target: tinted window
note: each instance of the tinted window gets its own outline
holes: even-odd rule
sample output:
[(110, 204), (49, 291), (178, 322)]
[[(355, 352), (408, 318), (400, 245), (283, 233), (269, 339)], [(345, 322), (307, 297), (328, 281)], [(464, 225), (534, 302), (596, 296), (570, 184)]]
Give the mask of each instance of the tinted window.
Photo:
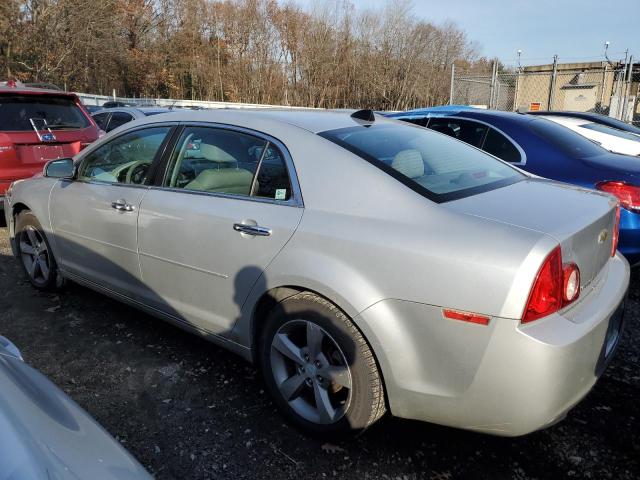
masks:
[(101, 113), (93, 116), (94, 121), (95, 121), (99, 128), (105, 131), (106, 131), (107, 121), (108, 121), (109, 113)]
[(166, 186), (206, 192), (264, 197), (279, 200), (286, 200), (290, 198), (291, 192), (288, 175), (284, 160), (279, 150), (265, 139), (231, 130), (202, 127), (190, 127), (185, 129), (176, 147), (168, 177), (165, 181)]
[(34, 95), (0, 95), (0, 131), (27, 131), (34, 130), (31, 121), (35, 122), (36, 128), (41, 129), (46, 125), (53, 130), (74, 129), (83, 129), (91, 125), (87, 117), (75, 103), (73, 98), (65, 97)]
[(483, 150), (505, 161), (515, 163), (522, 161), (520, 153), (513, 143), (503, 135), (492, 128), (490, 128), (488, 132), (483, 146)]
[(127, 113), (121, 112), (114, 112), (111, 116), (108, 126), (107, 131), (111, 131), (120, 126), (133, 120), (133, 116)]
[(601, 155), (607, 151), (581, 135), (552, 121), (544, 119), (536, 119), (530, 122), (530, 127), (532, 131), (542, 138), (555, 146), (569, 156), (576, 158), (583, 158)]
[(638, 141), (640, 142), (640, 136), (604, 125), (595, 123), (587, 123), (580, 125), (580, 127), (591, 130), (629, 140)]
[(79, 173), (79, 180), (93, 180), (111, 183), (123, 183), (142, 184), (146, 178), (146, 174), (168, 132), (171, 127), (156, 127), (136, 131), (119, 136), (86, 155), (82, 161)]
[(464, 142), (479, 148), (481, 146), (488, 128), (487, 126), (470, 121), (444, 118), (433, 118), (429, 120), (428, 128), (446, 134)]
[(408, 125), (386, 124), (373, 124), (369, 127), (354, 127), (324, 132), (320, 135), (356, 154), (385, 171), (416, 191), (438, 202), (459, 198), (511, 184), (525, 177), (515, 170), (481, 151), (471, 148), (463, 143), (454, 142), (442, 135), (437, 135), (425, 129)]

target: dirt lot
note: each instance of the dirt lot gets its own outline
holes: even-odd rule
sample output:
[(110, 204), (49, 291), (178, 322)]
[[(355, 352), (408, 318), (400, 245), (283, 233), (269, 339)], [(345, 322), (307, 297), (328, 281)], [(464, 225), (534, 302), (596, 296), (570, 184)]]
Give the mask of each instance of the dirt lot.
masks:
[(627, 328), (616, 357), (595, 389), (563, 422), (547, 430), (517, 439), (496, 438), (422, 423), (386, 418), (358, 439), (331, 444), (310, 440), (282, 423), (254, 369), (230, 353), (156, 319), (74, 284), (56, 296), (35, 291), (24, 279), (9, 251), (6, 228), (0, 228), (0, 332), (19, 345), (26, 360), (52, 379), (127, 447), (158, 479), (247, 478), (379, 478), (398, 479), (431, 478), (443, 480), (462, 478), (549, 478), (636, 479), (640, 477), (640, 325), (640, 272), (634, 272), (627, 315)]

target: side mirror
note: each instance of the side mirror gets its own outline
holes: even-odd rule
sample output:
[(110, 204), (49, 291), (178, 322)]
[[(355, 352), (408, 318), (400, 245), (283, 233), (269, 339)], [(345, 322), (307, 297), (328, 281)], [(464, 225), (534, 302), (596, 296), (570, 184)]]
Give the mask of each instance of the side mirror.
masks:
[(50, 161), (45, 165), (43, 173), (45, 177), (67, 179), (73, 179), (75, 175), (75, 166), (71, 158), (63, 158)]

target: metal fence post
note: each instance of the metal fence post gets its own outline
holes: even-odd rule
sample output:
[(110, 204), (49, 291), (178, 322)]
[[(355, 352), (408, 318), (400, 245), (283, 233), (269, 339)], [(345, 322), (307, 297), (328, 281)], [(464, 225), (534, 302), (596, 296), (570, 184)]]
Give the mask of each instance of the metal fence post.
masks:
[(553, 64), (552, 76), (551, 78), (548, 99), (548, 104), (547, 109), (548, 111), (552, 110), (552, 106), (554, 101), (555, 93), (555, 85), (556, 87), (557, 72), (558, 56), (557, 54), (552, 58), (554, 59)]
[(496, 84), (497, 76), (497, 60), (494, 60), (493, 63), (492, 74), (490, 86), (490, 91), (489, 106), (488, 104), (489, 109), (492, 109), (494, 105), (494, 96)]
[(451, 73), (450, 90), (450, 94), (449, 105), (453, 105), (454, 93), (455, 70), (455, 63), (452, 63), (451, 68)]
[(631, 55), (629, 59), (628, 66), (628, 70), (629, 71), (625, 72), (626, 76), (626, 84), (624, 88), (624, 97), (622, 107), (621, 115), (620, 120), (626, 121), (625, 117), (629, 99), (630, 93), (633, 65), (633, 55)]

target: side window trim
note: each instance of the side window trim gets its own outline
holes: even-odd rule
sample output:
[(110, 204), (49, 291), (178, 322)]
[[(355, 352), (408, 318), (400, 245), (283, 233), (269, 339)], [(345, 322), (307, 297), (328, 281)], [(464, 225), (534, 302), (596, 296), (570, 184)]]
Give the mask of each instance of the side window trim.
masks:
[(147, 124), (121, 132), (104, 142), (96, 142), (85, 149), (75, 163), (77, 172), (82, 171), (86, 158), (103, 146), (133, 132), (154, 128), (169, 127), (169, 130), (166, 135), (152, 162), (146, 181), (142, 184), (111, 182), (102, 181), (93, 179), (89, 180), (76, 178), (72, 181), (76, 182), (90, 184), (116, 186), (135, 188), (149, 188), (150, 184), (150, 180), (154, 175), (156, 165), (162, 161), (166, 154), (167, 147), (173, 138), (176, 127), (176, 123), (170, 122), (161, 122), (163, 123)]
[[(468, 119), (468, 118), (451, 115), (452, 116), (447, 115), (445, 116), (430, 116), (427, 125), (430, 125), (432, 119), (437, 119), (450, 118), (458, 120), (464, 120), (481, 124), (486, 126), (489, 128), (485, 133), (481, 146), (475, 148), (479, 148), (484, 151), (484, 144), (488, 135), (489, 129), (492, 129), (505, 137), (518, 151), (521, 158), (520, 162), (507, 162), (501, 159), (500, 160), (510, 165), (521, 166), (525, 165), (527, 162), (527, 158), (526, 154), (519, 144), (513, 140), (510, 136), (500, 129), (486, 122), (475, 119)], [(490, 155), (491, 153), (485, 152)]]
[[(255, 130), (239, 126), (213, 122), (180, 122), (173, 136), (170, 148), (163, 157), (163, 161), (150, 186), (154, 190), (164, 190), (178, 192), (191, 195), (201, 195), (271, 204), (304, 208), (304, 204), (298, 179), (293, 160), (288, 149), (280, 140), (265, 133)], [(209, 192), (164, 186), (168, 175), (170, 175), (171, 164), (170, 160), (174, 153), (183, 130), (190, 127), (196, 127), (215, 128), (247, 134), (264, 140), (278, 149), (284, 160), (292, 191), (291, 197), (287, 200), (276, 200), (271, 198), (216, 192)], [(259, 171), (259, 167), (266, 152), (265, 148), (255, 173), (251, 189), (253, 194), (253, 185)]]

